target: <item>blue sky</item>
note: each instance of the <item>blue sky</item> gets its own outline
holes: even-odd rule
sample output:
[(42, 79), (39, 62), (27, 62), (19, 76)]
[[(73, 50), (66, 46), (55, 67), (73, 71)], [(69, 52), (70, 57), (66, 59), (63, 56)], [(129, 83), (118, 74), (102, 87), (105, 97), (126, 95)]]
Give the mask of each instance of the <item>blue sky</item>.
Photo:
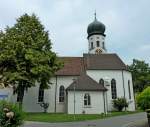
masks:
[(15, 22), (16, 18), (25, 13), (31, 14), (34, 13), (39, 17), (46, 30), (48, 30), (53, 44), (53, 50), (58, 53), (59, 56), (82, 56), (83, 52), (87, 52), (88, 47), (87, 34), (87, 28), (88, 24), (92, 22), (94, 18), (94, 12), (96, 8), (97, 14), (97, 19), (104, 23), (106, 26), (106, 47), (109, 53), (117, 53), (123, 60), (127, 64), (132, 63), (133, 58), (144, 60), (148, 63), (150, 63), (150, 6), (150, 0), (1, 0), (0, 9), (0, 29), (4, 29), (7, 25), (12, 26)]

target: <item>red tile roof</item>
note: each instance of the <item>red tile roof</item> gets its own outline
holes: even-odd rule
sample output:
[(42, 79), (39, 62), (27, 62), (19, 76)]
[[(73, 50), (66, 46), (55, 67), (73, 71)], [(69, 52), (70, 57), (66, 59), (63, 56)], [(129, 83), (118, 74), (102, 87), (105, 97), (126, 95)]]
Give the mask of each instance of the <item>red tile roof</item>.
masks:
[(87, 70), (127, 70), (127, 68), (125, 64), (123, 62), (118, 56), (117, 54), (98, 54), (100, 55), (92, 54), (84, 54), (83, 57), (60, 57), (60, 59), (63, 63), (64, 61), (64, 67), (55, 73), (56, 75), (60, 75), (60, 76), (62, 75), (67, 76), (72, 75), (70, 76), (74, 75), (78, 76), (79, 75), (86, 69)]
[(64, 61), (64, 67), (58, 71), (57, 70), (56, 75), (67, 75), (65, 76), (70, 75), (80, 75), (83, 68), (83, 57), (60, 57), (60, 59), (63, 63)]
[(75, 86), (75, 90), (78, 91), (86, 91), (84, 90), (89, 91), (106, 91), (107, 90), (103, 85), (99, 84), (94, 80), (92, 78), (85, 74), (80, 74), (82, 75), (78, 77), (77, 80), (76, 80), (66, 89), (69, 91), (73, 91)]
[(87, 71), (88, 69), (91, 70), (126, 70), (127, 68), (125, 64), (123, 62), (119, 57), (117, 54), (97, 54), (99, 55), (93, 54), (84, 54), (84, 56), (83, 54), (86, 65)]

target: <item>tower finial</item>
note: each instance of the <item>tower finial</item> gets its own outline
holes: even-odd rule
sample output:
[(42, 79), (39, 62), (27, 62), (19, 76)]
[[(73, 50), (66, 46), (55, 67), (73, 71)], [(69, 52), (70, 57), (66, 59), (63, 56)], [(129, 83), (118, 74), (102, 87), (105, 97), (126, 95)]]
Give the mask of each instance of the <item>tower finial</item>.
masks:
[(95, 17), (95, 21), (96, 19), (96, 9), (94, 15)]

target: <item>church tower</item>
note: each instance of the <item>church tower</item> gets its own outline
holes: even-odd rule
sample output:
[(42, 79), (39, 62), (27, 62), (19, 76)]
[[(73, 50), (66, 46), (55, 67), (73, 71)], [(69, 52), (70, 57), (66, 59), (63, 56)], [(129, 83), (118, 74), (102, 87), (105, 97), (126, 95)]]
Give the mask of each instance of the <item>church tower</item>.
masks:
[(88, 50), (90, 54), (100, 54), (108, 52), (106, 51), (105, 42), (105, 36), (107, 36), (103, 33), (105, 33), (105, 25), (97, 20), (96, 16), (96, 12), (95, 14), (95, 18), (93, 22), (89, 24), (87, 29), (88, 37), (87, 36), (88, 42)]

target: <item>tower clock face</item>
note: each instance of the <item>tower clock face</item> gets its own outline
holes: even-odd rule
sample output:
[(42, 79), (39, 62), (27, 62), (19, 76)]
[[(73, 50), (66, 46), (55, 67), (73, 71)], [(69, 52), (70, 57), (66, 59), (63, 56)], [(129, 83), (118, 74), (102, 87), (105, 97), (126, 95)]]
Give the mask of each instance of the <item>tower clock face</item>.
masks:
[(102, 52), (102, 50), (100, 49), (96, 49), (95, 54), (101, 54)]

